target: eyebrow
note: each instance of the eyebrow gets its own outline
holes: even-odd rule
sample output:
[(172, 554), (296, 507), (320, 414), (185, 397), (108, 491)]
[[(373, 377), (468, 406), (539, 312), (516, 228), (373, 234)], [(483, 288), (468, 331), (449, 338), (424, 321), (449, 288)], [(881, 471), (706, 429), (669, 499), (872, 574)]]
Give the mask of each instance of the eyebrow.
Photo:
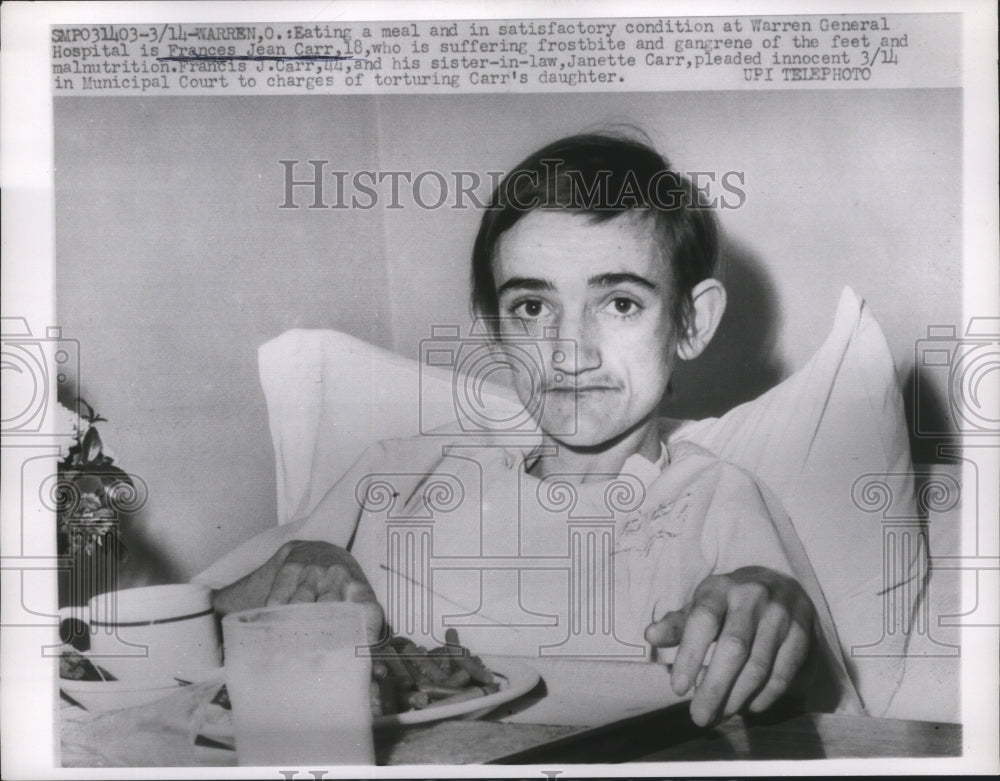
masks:
[[(610, 272), (593, 276), (588, 279), (588, 287), (608, 288), (624, 284), (631, 284), (654, 291), (659, 288), (656, 283), (641, 276), (630, 272)], [(534, 291), (551, 291), (556, 287), (548, 280), (538, 278), (520, 277), (513, 277), (499, 286), (497, 293), (498, 298), (511, 289)]]
[(630, 272), (616, 272), (597, 275), (588, 279), (588, 286), (593, 287), (612, 287), (624, 284), (632, 284), (653, 291), (657, 290), (657, 284), (646, 278)]
[(513, 277), (500, 285), (497, 291), (497, 298), (501, 297), (507, 291), (513, 289), (537, 291), (549, 291), (554, 289), (554, 285), (549, 281), (537, 278), (517, 277)]

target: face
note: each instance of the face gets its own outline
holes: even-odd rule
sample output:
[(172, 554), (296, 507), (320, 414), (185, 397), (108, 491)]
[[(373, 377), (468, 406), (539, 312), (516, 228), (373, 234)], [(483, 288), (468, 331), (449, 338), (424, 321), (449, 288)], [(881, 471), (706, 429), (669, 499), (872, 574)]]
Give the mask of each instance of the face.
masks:
[[(627, 213), (602, 223), (591, 223), (586, 215), (536, 210), (525, 216), (501, 237), (493, 257), (501, 317), (512, 320), (501, 326), (501, 349), (524, 352), (524, 342), (510, 337), (518, 325), (535, 338), (557, 329), (559, 345), (533, 342), (541, 361), (541, 382), (532, 382), (528, 372), (515, 372), (515, 383), (522, 402), (536, 414), (540, 427), (549, 438), (574, 448), (599, 448), (651, 421), (668, 384), (677, 342), (671, 315), (673, 284), (670, 269), (656, 243), (651, 220)], [(564, 350), (567, 339), (576, 349)]]

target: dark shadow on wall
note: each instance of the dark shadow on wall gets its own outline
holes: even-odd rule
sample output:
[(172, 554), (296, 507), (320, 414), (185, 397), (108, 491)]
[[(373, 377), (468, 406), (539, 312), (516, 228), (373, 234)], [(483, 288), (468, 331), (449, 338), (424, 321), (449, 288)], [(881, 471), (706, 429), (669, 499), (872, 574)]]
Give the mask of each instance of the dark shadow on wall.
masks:
[(961, 440), (950, 399), (944, 398), (918, 367), (912, 367), (905, 378), (901, 378), (902, 391), (909, 436), (912, 462), (916, 464), (946, 463), (954, 460), (946, 455), (957, 452), (961, 445)]
[(123, 588), (184, 582), (179, 566), (171, 561), (150, 537), (148, 527), (150, 520), (144, 510), (140, 511), (124, 519), (122, 525), (122, 535), (126, 550), (126, 556), (122, 564), (119, 575)]
[[(660, 414), (679, 419), (698, 419), (721, 416), (736, 406), (756, 398), (783, 380), (789, 372), (776, 352), (781, 327), (780, 304), (771, 276), (749, 247), (724, 236), (719, 278), (724, 282), (728, 295), (727, 309), (716, 335), (702, 356), (693, 361), (678, 361), (671, 381), (671, 389), (660, 405)], [(959, 448), (961, 440), (952, 404), (917, 366), (900, 379), (912, 460), (919, 465), (952, 461), (946, 454)]]
[(678, 361), (671, 382), (671, 388), (661, 405), (660, 413), (669, 417), (698, 419), (719, 416), (736, 406), (757, 397), (784, 379), (784, 368), (776, 353), (780, 317), (775, 285), (760, 261), (749, 248), (727, 237), (723, 237), (721, 273), (717, 276), (724, 282), (728, 296), (727, 309), (716, 335), (704, 353), (694, 361)]
[[(129, 473), (136, 487), (138, 500), (131, 512), (119, 511), (118, 527), (120, 535), (118, 550), (121, 554), (116, 571), (116, 588), (123, 589), (136, 587), (184, 582), (186, 579), (177, 563), (171, 561), (151, 535), (153, 517), (146, 503), (149, 491), (154, 490), (141, 475), (131, 474), (128, 465), (116, 457), (112, 465)], [(93, 389), (82, 385), (78, 377), (72, 376), (60, 389), (58, 402), (68, 409), (75, 409), (77, 398), (94, 398)], [(85, 600), (72, 604), (86, 604)], [(100, 422), (95, 426), (100, 430)]]

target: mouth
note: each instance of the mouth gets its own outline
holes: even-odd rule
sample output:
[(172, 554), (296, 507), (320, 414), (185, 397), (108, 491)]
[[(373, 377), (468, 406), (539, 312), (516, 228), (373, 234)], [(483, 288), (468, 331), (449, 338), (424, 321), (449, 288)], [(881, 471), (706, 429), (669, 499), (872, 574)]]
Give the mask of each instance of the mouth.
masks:
[(555, 386), (546, 389), (546, 393), (555, 394), (560, 394), (575, 395), (587, 393), (604, 392), (616, 391), (618, 389), (608, 386), (599, 386), (589, 385), (587, 386)]

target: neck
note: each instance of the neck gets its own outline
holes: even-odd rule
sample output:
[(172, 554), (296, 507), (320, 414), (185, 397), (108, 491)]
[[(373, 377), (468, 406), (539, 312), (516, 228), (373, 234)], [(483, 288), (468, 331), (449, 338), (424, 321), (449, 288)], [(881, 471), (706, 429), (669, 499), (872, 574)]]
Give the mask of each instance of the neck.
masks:
[(543, 439), (543, 453), (528, 469), (529, 473), (541, 479), (554, 474), (566, 474), (579, 475), (576, 480), (583, 483), (605, 480), (618, 475), (627, 459), (637, 453), (655, 463), (661, 454), (661, 440), (656, 418), (651, 416), (614, 439), (596, 446), (582, 447), (568, 445), (546, 435)]

